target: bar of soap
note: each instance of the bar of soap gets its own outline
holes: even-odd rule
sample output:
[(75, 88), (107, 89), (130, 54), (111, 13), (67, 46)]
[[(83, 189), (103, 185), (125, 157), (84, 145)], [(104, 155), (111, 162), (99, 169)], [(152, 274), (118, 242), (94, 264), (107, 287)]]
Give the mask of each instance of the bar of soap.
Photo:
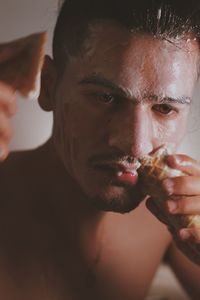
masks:
[(33, 97), (34, 93), (38, 90), (40, 81), (40, 75), (44, 60), (45, 44), (47, 37), (46, 31), (41, 33), (36, 33), (20, 39), (6, 43), (0, 44), (0, 80), (12, 86), (15, 90), (19, 91), (22, 96), (27, 97)]

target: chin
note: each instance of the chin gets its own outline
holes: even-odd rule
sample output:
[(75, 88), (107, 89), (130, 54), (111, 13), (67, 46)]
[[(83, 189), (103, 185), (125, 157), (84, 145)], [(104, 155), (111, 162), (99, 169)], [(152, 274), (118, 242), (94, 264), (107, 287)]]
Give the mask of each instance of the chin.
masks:
[(96, 209), (103, 211), (107, 211), (119, 213), (128, 213), (137, 208), (144, 198), (144, 196), (133, 188), (128, 189), (123, 187), (112, 187), (112, 189), (99, 193), (98, 195), (92, 198), (90, 198), (91, 203), (95, 206)]

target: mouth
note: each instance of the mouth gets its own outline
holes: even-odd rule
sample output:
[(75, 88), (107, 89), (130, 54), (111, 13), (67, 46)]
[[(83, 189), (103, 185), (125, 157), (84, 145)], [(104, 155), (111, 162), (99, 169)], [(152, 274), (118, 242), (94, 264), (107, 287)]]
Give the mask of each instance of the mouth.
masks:
[(138, 180), (138, 174), (137, 169), (139, 168), (140, 164), (138, 161), (134, 161), (134, 163), (130, 164), (126, 163), (110, 162), (104, 162), (98, 163), (93, 166), (93, 168), (99, 172), (103, 173), (106, 177), (106, 175), (115, 180), (115, 182), (122, 183), (132, 184), (136, 184)]

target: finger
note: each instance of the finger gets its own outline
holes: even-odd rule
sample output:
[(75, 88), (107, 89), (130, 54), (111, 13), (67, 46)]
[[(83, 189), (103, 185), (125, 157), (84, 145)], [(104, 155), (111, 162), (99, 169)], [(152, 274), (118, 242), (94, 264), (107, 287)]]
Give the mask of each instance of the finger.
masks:
[(200, 215), (200, 196), (190, 196), (186, 197), (184, 196), (180, 196), (182, 197), (174, 198), (176, 197), (171, 198), (165, 202), (166, 208), (169, 213), (174, 214), (181, 214)]
[(0, 99), (6, 103), (7, 102), (13, 102), (15, 100), (16, 96), (16, 92), (11, 86), (6, 84), (7, 83), (1, 82), (0, 83)]
[(200, 176), (200, 162), (186, 155), (182, 154), (178, 154), (174, 155), (171, 155), (166, 158), (166, 161), (168, 165), (172, 168), (181, 170), (182, 171), (188, 175), (199, 176)]
[(191, 229), (185, 228), (183, 228), (179, 230), (179, 235), (180, 239), (184, 241), (187, 240), (191, 240), (191, 242), (194, 242), (200, 244), (200, 228), (189, 228)]
[(7, 145), (7, 143), (5, 143), (2, 141), (0, 141), (0, 162), (4, 161), (7, 157), (9, 153)]
[(161, 184), (162, 186), (162, 188), (166, 195), (170, 196), (173, 195), (180, 195), (191, 196), (200, 195), (200, 176), (179, 176), (181, 177), (168, 178), (163, 180)]
[(16, 92), (9, 86), (4, 83), (0, 82), (0, 110), (4, 110), (4, 112), (10, 116), (12, 116), (16, 111)]
[(9, 104), (6, 108), (7, 115), (10, 117), (11, 117), (16, 114), (17, 109), (16, 100), (15, 98), (15, 101), (9, 103)]
[(0, 111), (1, 111), (7, 115), (7, 117), (12, 117), (14, 114), (15, 116), (15, 114), (17, 110), (16, 102), (7, 103), (6, 105), (5, 105), (1, 103), (1, 98), (0, 100)]
[(0, 137), (1, 141), (3, 138), (4, 142), (7, 142), (7, 144), (10, 140), (12, 135), (12, 131), (8, 119), (4, 113), (0, 113)]

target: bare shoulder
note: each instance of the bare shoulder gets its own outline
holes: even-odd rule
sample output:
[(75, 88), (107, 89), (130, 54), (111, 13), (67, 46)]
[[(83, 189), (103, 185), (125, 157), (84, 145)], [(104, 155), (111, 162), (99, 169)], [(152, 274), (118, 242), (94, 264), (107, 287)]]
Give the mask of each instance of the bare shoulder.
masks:
[(32, 160), (31, 161), (31, 156), (33, 156), (34, 149), (32, 152), (32, 150), (30, 151), (26, 151), (12, 152), (6, 160), (0, 164), (0, 171), (1, 183), (3, 179), (4, 184), (8, 179), (10, 180), (14, 179), (14, 175), (15, 177), (15, 179), (17, 179), (19, 175), (23, 175), (23, 170), (24, 172), (27, 168), (27, 163), (30, 164)]
[[(10, 236), (15, 236), (15, 229), (19, 228), (20, 220), (26, 222), (25, 219), (32, 214), (33, 206), (41, 202), (41, 199), (45, 198), (42, 193), (42, 179), (44, 176), (44, 163), (42, 157), (41, 151), (38, 147), (38, 149), (26, 151), (14, 152), (10, 154), (6, 161), (0, 164), (0, 223), (4, 228), (7, 227)], [(0, 229), (0, 234), (2, 237), (2, 233)]]
[(44, 160), (45, 156), (45, 152), (42, 147), (32, 150), (24, 151), (12, 152), (9, 156), (4, 162), (0, 164), (0, 185), (1, 195), (10, 196), (13, 194), (20, 193), (21, 190), (25, 191), (29, 189), (34, 185), (37, 186), (44, 172), (45, 168), (44, 166), (45, 162)]
[(34, 257), (34, 255), (40, 251), (39, 245), (41, 245), (42, 250), (47, 246), (42, 244), (43, 239), (48, 233), (51, 225), (50, 221), (55, 219), (53, 215), (54, 211), (50, 204), (48, 207), (48, 214), (46, 213), (47, 201), (49, 204), (49, 193), (44, 182), (44, 174), (47, 173), (45, 157), (46, 157), (44, 146), (42, 146), (34, 150), (15, 152), (11, 153), (7, 160), (0, 165), (0, 259), (3, 254), (10, 261), (14, 260), (23, 261), (24, 257), (23, 253), (27, 253), (27, 257)]

